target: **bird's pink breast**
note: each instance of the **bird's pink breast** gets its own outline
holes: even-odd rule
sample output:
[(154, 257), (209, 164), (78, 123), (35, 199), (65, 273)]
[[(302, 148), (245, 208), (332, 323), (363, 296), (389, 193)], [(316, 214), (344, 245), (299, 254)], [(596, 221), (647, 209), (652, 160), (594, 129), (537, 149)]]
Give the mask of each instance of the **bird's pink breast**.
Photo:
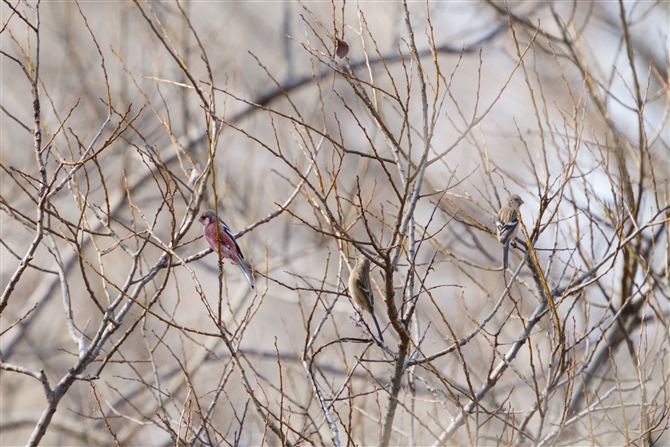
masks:
[(217, 243), (216, 225), (212, 224), (208, 224), (204, 229), (204, 236), (212, 249), (221, 253), (222, 257), (225, 257), (237, 262), (237, 255), (229, 248), (234, 246), (234, 244), (224, 230), (220, 228), (219, 231), (219, 242)]

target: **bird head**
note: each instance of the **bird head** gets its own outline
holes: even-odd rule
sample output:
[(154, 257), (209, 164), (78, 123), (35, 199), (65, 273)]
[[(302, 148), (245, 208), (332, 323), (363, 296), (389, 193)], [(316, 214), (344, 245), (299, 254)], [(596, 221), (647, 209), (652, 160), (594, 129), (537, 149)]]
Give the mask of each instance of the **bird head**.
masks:
[(514, 207), (518, 209), (519, 206), (525, 203), (524, 202), (517, 194), (516, 194), (514, 194), (509, 197), (508, 201), (513, 204)]
[(360, 266), (363, 269), (369, 271), (371, 262), (370, 261), (366, 256), (359, 252), (356, 255), (356, 264)]
[(217, 218), (217, 217), (214, 211), (210, 209), (211, 210), (207, 210), (200, 216), (199, 221), (201, 222), (203, 226), (206, 226), (214, 222), (216, 222)]

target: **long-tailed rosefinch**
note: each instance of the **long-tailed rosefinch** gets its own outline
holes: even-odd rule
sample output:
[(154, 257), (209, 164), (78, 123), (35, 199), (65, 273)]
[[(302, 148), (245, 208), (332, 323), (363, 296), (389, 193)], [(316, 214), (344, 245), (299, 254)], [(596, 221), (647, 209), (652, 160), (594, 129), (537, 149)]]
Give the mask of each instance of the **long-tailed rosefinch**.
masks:
[(519, 227), (518, 208), (525, 202), (517, 195), (515, 194), (508, 197), (503, 204), (496, 220), (496, 225), (498, 237), (500, 242), (503, 246), (503, 268), (505, 271), (508, 267), (508, 263), (509, 245), (516, 235)]
[(221, 259), (226, 258), (231, 259), (240, 269), (252, 290), (255, 287), (253, 279), (243, 260), (244, 258), (240, 249), (231, 231), (224, 221), (216, 215), (214, 211), (210, 209), (204, 212), (199, 219), (203, 226), (204, 237), (212, 249), (216, 252), (220, 253)]
[(360, 253), (356, 257), (356, 263), (349, 277), (349, 292), (355, 304), (366, 311), (369, 312), (378, 331), (380, 340), (383, 341), (382, 332), (374, 313), (374, 297), (370, 283), (370, 260)]

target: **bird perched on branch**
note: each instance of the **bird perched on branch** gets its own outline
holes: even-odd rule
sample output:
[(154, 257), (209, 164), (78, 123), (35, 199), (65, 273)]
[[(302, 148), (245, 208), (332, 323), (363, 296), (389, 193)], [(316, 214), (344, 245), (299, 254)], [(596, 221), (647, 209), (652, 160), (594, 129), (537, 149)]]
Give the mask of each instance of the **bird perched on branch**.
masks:
[(244, 262), (244, 258), (240, 249), (230, 229), (220, 217), (218, 217), (214, 211), (210, 209), (204, 212), (199, 219), (203, 226), (203, 230), (205, 239), (213, 250), (221, 255), (221, 259), (227, 258), (233, 261), (239, 268), (252, 289), (254, 289), (255, 285), (251, 274)]
[(370, 314), (377, 329), (381, 341), (384, 341), (380, 327), (374, 313), (374, 297), (370, 283), (370, 260), (360, 253), (356, 254), (356, 263), (349, 277), (349, 293), (355, 304)]
[(509, 246), (511, 242), (515, 237), (518, 231), (519, 225), (519, 208), (524, 202), (518, 195), (514, 194), (508, 197), (503, 204), (498, 214), (496, 221), (496, 227), (499, 240), (503, 247), (503, 270), (508, 269), (508, 262)]

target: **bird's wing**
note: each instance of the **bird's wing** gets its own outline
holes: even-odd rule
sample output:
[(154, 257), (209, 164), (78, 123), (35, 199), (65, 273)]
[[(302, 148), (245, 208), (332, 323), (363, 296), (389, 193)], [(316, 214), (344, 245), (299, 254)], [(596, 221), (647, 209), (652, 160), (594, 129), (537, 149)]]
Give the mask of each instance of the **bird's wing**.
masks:
[(501, 243), (505, 243), (509, 241), (510, 237), (516, 229), (518, 225), (518, 218), (515, 212), (509, 221), (505, 222), (501, 218), (497, 219), (496, 223), (496, 227)]
[(373, 295), (369, 282), (361, 278), (357, 278), (356, 282), (360, 290), (367, 295), (370, 303), (374, 306)]
[(218, 218), (220, 228), (218, 241), (230, 249), (228, 238), (234, 245), (237, 253), (239, 254), (240, 258), (244, 259), (241, 250), (234, 237), (234, 236), (229, 228), (221, 218)]

